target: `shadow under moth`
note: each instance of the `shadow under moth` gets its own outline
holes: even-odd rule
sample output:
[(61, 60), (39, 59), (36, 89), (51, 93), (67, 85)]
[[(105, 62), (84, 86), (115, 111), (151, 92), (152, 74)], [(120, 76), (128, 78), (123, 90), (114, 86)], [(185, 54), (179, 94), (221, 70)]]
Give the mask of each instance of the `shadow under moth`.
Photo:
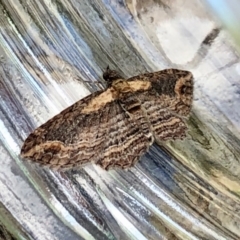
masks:
[(124, 169), (133, 166), (148, 149), (155, 139), (161, 141), (183, 139), (186, 135), (187, 128), (185, 124), (184, 120), (189, 114), (191, 108), (193, 95), (193, 75), (188, 71), (173, 69), (168, 69), (152, 73), (148, 73), (125, 79), (115, 71), (108, 68), (103, 75), (103, 77), (107, 84), (106, 90), (96, 92), (82, 99), (66, 109), (39, 127), (28, 136), (23, 145), (21, 151), (21, 157), (36, 162), (54, 169), (65, 170), (63, 169), (75, 168), (87, 163), (92, 162), (99, 165), (106, 170), (110, 168), (118, 167)]

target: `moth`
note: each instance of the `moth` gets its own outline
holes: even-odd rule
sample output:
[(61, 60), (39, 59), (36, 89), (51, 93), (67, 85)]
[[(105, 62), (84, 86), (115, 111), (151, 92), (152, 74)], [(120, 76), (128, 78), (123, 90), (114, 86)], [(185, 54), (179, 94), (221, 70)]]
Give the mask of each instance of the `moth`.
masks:
[(125, 79), (116, 71), (112, 70), (108, 67), (103, 76), (107, 86), (105, 90), (96, 92), (82, 99), (66, 109), (39, 127), (28, 136), (23, 145), (21, 151), (21, 157), (36, 162), (54, 169), (61, 170), (78, 167), (90, 162), (100, 165), (103, 169), (107, 169), (118, 167), (124, 169), (128, 168), (134, 165), (139, 159), (149, 148), (156, 139), (160, 141), (183, 139), (186, 135), (186, 126), (185, 121), (191, 109), (193, 94), (193, 76), (191, 72), (182, 70), (172, 69), (168, 69), (156, 72), (144, 74)]

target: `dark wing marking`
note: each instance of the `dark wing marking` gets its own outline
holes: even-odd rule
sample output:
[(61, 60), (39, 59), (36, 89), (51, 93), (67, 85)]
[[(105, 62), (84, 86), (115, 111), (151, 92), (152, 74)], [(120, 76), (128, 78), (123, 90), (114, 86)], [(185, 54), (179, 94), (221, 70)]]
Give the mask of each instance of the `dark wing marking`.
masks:
[(148, 98), (157, 100), (156, 95), (162, 102), (162, 107), (167, 108), (172, 111), (182, 116), (187, 116), (191, 110), (193, 95), (193, 76), (191, 72), (182, 70), (174, 69), (168, 69), (157, 72), (144, 74), (130, 78), (126, 81), (134, 81), (138, 80), (145, 81), (150, 81), (153, 87), (148, 91), (144, 92), (150, 97)]
[(142, 107), (148, 119), (149, 125), (153, 134), (156, 139), (160, 140), (179, 139), (183, 139), (186, 135), (186, 130), (187, 128), (184, 122), (184, 118), (189, 114), (191, 108), (193, 95), (193, 77), (191, 72), (174, 69), (165, 70), (153, 73), (149, 73), (130, 78), (128, 81), (142, 80), (143, 81), (149, 81), (152, 83), (152, 87), (148, 91), (136, 93), (135, 94), (142, 104)]

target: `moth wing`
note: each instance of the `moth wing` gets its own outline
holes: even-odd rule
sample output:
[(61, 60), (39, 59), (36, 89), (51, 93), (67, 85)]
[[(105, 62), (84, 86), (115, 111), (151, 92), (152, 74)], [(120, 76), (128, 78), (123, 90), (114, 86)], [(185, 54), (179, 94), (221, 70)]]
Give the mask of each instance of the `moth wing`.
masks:
[(178, 115), (161, 105), (161, 102), (157, 101), (148, 101), (150, 102), (145, 102), (142, 107), (145, 109), (150, 125), (151, 130), (155, 138), (161, 141), (171, 140), (182, 139), (186, 137), (186, 132), (187, 128), (184, 119)]
[(108, 120), (105, 126), (104, 126), (107, 131), (105, 140), (105, 144), (102, 150), (103, 154), (100, 155), (96, 163), (105, 169), (113, 168), (116, 167), (124, 169), (128, 168), (134, 165), (139, 159), (148, 149), (152, 142), (153, 138), (148, 125), (141, 109), (139, 107), (134, 113), (129, 113), (122, 105), (119, 100), (113, 103), (105, 107), (104, 111), (107, 113), (107, 118)]
[[(152, 88), (145, 92), (149, 97), (150, 100), (154, 99), (162, 102), (162, 107), (166, 108), (173, 112), (182, 116), (188, 116), (191, 109), (193, 96), (193, 76), (191, 72), (183, 70), (173, 69), (166, 69), (158, 72), (148, 73), (144, 74), (130, 78), (126, 81), (132, 81), (139, 80), (144, 81), (151, 82)], [(149, 100), (144, 98), (143, 100)], [(158, 96), (158, 98), (155, 97)]]
[[(111, 93), (106, 91), (95, 93), (77, 102), (54, 117), (31, 133), (25, 141), (22, 148), (21, 153), (22, 157), (56, 169), (66, 169), (80, 166), (93, 161), (105, 169), (116, 167), (126, 168), (134, 164), (147, 149), (150, 144), (147, 137), (141, 132), (141, 128), (135, 123), (135, 119), (130, 118), (114, 98), (106, 96)], [(96, 108), (95, 104), (100, 104), (101, 101), (105, 101), (102, 107)]]
[(105, 92), (103, 90), (92, 94), (82, 99), (69, 107), (39, 127), (28, 136), (23, 145), (21, 151), (21, 157), (37, 162), (55, 169), (66, 169), (87, 163), (95, 159), (97, 154), (96, 149), (101, 147), (103, 139), (102, 138), (107, 130), (104, 127), (104, 121), (107, 118), (102, 111), (93, 111), (90, 113), (80, 113), (95, 99)]
[(163, 140), (178, 139), (182, 139), (186, 136), (186, 132), (187, 128), (185, 124), (184, 119), (189, 113), (191, 109), (193, 96), (193, 77), (191, 73), (187, 71), (180, 70), (174, 69), (168, 69), (153, 73), (148, 73), (128, 79), (128, 81), (133, 81), (138, 80), (147, 81), (151, 82), (152, 87), (147, 91), (135, 93), (142, 104), (142, 108), (143, 108), (148, 119), (151, 130), (156, 139)]

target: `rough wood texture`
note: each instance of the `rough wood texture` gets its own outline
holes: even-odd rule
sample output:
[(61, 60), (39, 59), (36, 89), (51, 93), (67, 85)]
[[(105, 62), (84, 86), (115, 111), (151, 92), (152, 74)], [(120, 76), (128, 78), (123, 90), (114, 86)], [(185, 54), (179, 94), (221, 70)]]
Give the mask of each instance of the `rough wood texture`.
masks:
[(108, 86), (106, 90), (97, 92), (77, 102), (38, 128), (32, 133), (28, 137), (24, 143), (21, 152), (22, 157), (56, 169), (65, 169), (79, 166), (89, 162), (93, 162), (105, 169), (119, 167), (124, 169), (133, 166), (148, 149), (155, 139), (164, 141), (171, 139), (183, 139), (186, 135), (186, 127), (183, 118), (189, 114), (192, 102), (193, 90), (193, 77), (190, 72), (176, 69), (169, 69), (153, 73), (148, 73), (127, 79), (123, 79), (118, 73), (107, 68), (103, 76), (107, 82)]

